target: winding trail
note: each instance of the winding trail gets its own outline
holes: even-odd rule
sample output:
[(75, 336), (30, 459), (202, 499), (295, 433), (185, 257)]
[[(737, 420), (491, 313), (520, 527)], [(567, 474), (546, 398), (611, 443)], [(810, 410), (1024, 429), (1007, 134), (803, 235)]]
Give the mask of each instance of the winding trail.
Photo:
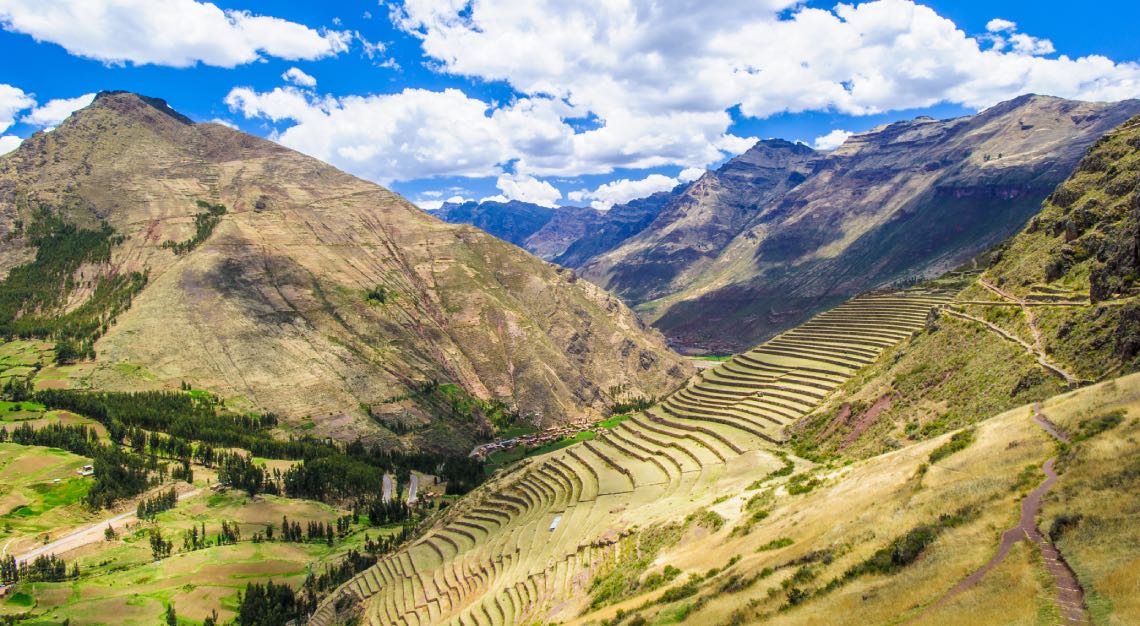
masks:
[(1041, 334), (1036, 322), (1036, 317), (1026, 304), (1025, 300), (1012, 295), (986, 280), (980, 277), (978, 281), (982, 286), (1000, 297), (1016, 304), (1021, 308), (1034, 339), (1034, 345), (1037, 352), (1043, 356), (1044, 352), (1042, 345)]
[(944, 308), (941, 310), (953, 317), (975, 322), (983, 325), (1003, 338), (1020, 346), (1029, 354), (1036, 359), (1041, 366), (1065, 380), (1067, 384), (1074, 386), (1081, 384), (1080, 379), (1046, 359), (1043, 353), (1038, 350), (1032, 345), (1011, 332), (983, 319), (949, 308)]
[[(976, 586), (987, 574), (1004, 560), (1015, 543), (1024, 540), (1032, 541), (1041, 552), (1045, 567), (1054, 580), (1055, 591), (1054, 596), (1064, 624), (1091, 624), (1085, 602), (1084, 592), (1075, 574), (1058, 550), (1037, 528), (1036, 518), (1040, 511), (1045, 494), (1053, 487), (1058, 478), (1054, 468), (1056, 456), (1047, 460), (1042, 468), (1047, 478), (1022, 501), (1021, 514), (1017, 525), (1003, 533), (997, 553), (984, 565), (962, 580), (931, 607), (939, 607), (964, 592)], [(1035, 403), (1033, 420), (1055, 439), (1070, 444), (1070, 438), (1040, 412), (1040, 405)]]

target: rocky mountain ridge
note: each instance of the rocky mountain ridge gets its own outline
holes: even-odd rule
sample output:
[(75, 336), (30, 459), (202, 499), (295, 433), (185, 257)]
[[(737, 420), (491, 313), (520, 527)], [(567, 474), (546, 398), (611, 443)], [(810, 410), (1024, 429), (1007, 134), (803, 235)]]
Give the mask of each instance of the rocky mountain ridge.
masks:
[(41, 208), (81, 227), (114, 229), (109, 261), (83, 267), (72, 279), (68, 312), (90, 300), (94, 277), (140, 273), (149, 277), (126, 311), (104, 321), (106, 331), (94, 346), (99, 359), (84, 366), (83, 384), (109, 389), (169, 387), (185, 382), (214, 392), (238, 406), (271, 411), (294, 423), (311, 415), (316, 434), (344, 437), (363, 435), (395, 442), (397, 432), (411, 445), (461, 448), (489, 424), (474, 414), (440, 424), (422, 391), (450, 381), (474, 398), (502, 402), (522, 415), (546, 423), (604, 414), (616, 397), (654, 396), (683, 382), (692, 369), (617, 299), (566, 270), (541, 261), (472, 227), (443, 224), (393, 193), (276, 144), (215, 124), (190, 122), (158, 100), (107, 91), (50, 133), (38, 133), (0, 161), (0, 271), (6, 274), (35, 256), (27, 231)]

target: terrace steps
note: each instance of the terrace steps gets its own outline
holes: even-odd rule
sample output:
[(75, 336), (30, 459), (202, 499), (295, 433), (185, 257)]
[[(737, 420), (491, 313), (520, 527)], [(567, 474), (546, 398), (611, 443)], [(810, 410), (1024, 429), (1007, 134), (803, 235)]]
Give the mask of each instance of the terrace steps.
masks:
[(784, 429), (812, 411), (857, 370), (874, 361), (884, 351), (923, 327), (931, 309), (949, 300), (947, 294), (913, 291), (894, 294), (871, 294), (850, 301), (747, 352), (699, 373), (677, 392), (650, 409), (621, 422), (590, 440), (529, 460), (450, 508), (431, 531), (395, 554), (388, 555), (338, 589), (309, 620), (318, 626), (335, 624), (335, 598), (344, 595), (366, 600), (366, 624), (447, 624), (466, 626), (500, 626), (545, 619), (553, 606), (588, 593), (588, 581), (599, 566), (599, 558), (613, 550), (611, 532), (622, 529), (623, 510), (668, 506), (724, 472), (718, 468), (749, 451), (767, 448), (784, 440)]

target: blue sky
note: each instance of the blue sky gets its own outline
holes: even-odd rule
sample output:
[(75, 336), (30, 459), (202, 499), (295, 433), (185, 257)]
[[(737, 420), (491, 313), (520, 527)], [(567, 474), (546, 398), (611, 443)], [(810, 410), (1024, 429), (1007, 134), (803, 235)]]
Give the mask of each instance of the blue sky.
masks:
[(1140, 97), (1140, 2), (1002, 2), (880, 0), (850, 4), (780, 0), (701, 2), (694, 0), (527, 0), (405, 0), (398, 2), (321, 2), (243, 0), (209, 3), (192, 0), (0, 0), (0, 52), (6, 60), (0, 78), (0, 149), (10, 149), (33, 131), (53, 126), (88, 93), (121, 88), (163, 98), (196, 121), (218, 120), (276, 140), (400, 192), (427, 207), (449, 198), (521, 199), (547, 204), (593, 204), (601, 208), (693, 178), (761, 138), (782, 137), (831, 149), (850, 133), (915, 115), (964, 115), (1026, 91), (1089, 99)]

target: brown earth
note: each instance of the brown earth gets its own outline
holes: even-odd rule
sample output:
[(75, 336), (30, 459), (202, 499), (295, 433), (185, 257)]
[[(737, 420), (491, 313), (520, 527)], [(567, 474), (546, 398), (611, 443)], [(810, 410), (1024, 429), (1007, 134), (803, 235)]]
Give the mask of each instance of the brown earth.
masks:
[[(476, 398), (501, 400), (539, 423), (602, 415), (615, 396), (661, 395), (682, 382), (694, 369), (617, 299), (568, 271), (544, 262), (471, 227), (449, 225), (427, 215), (396, 194), (273, 143), (215, 124), (193, 123), (159, 101), (127, 93), (105, 93), (50, 133), (37, 133), (0, 161), (0, 234), (8, 233), (40, 203), (62, 210), (72, 221), (91, 227), (103, 219), (126, 238), (100, 273), (149, 271), (149, 283), (96, 346), (99, 357), (90, 381), (102, 388), (175, 387), (182, 381), (216, 392), (236, 406), (273, 411), (292, 421), (313, 415), (318, 435), (395, 439), (376, 422), (411, 427), (410, 443), (469, 450), (471, 434), (486, 424), (433, 422), (439, 407), (426, 406), (413, 392), (426, 381), (456, 382)], [(181, 257), (161, 244), (191, 239), (198, 200), (224, 204), (228, 210), (208, 240)], [(0, 242), (2, 273), (27, 257), (23, 236)], [(124, 375), (113, 364), (134, 364), (153, 376), (153, 383)], [(380, 286), (386, 291), (385, 303), (369, 303), (365, 293)]]

